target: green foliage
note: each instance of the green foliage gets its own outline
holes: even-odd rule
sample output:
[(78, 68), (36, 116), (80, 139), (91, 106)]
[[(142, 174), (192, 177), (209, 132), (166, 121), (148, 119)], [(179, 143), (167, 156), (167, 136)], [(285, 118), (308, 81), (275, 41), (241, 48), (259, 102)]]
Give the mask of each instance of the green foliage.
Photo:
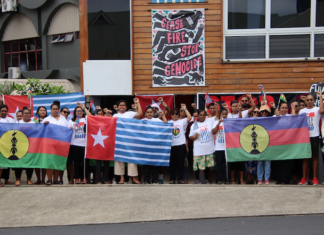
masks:
[(32, 79), (28, 78), (28, 82), (27, 83), (22, 85), (16, 84), (14, 84), (15, 91), (16, 89), (20, 95), (28, 95), (31, 87), (32, 91), (32, 94), (30, 95), (48, 95), (61, 94), (70, 93), (70, 90), (66, 91), (65, 90), (63, 87), (64, 86), (53, 86), (48, 83), (41, 84), (39, 79)]
[(9, 95), (15, 90), (15, 84), (14, 82), (10, 82), (6, 81), (2, 84), (1, 82), (0, 85), (0, 94)]

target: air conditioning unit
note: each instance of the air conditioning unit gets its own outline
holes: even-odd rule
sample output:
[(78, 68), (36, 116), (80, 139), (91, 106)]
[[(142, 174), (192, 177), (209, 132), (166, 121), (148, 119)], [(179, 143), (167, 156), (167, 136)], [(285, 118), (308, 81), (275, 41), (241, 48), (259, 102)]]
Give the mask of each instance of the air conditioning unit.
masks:
[(9, 67), (8, 70), (8, 78), (11, 79), (17, 79), (21, 78), (21, 68), (19, 67)]
[(2, 6), (2, 12), (8, 12), (17, 11), (17, 0), (1, 0)]

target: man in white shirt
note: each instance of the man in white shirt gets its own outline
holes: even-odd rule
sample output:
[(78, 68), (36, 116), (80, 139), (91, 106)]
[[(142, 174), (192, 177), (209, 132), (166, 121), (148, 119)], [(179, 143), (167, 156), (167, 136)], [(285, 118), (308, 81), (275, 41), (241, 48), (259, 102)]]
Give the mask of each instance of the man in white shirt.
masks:
[[(253, 112), (255, 108), (255, 104), (253, 99), (250, 93), (247, 93), (246, 96), (243, 96), (240, 101), (241, 107), (242, 118), (247, 118)], [(250, 105), (249, 103), (250, 100)]]
[[(318, 166), (319, 162), (318, 163), (319, 139), (319, 125), (320, 119), (322, 114), (324, 114), (324, 107), (323, 100), (321, 92), (317, 92), (317, 96), (319, 97), (320, 101), (320, 108), (314, 106), (315, 99), (312, 94), (308, 94), (306, 97), (306, 108), (302, 109), (299, 113), (301, 114), (306, 112), (310, 139), (311, 145), (312, 156), (313, 168), (313, 185), (318, 185), (319, 183), (317, 177), (318, 170)], [(303, 177), (301, 181), (300, 180), (299, 185), (308, 184), (307, 179), (307, 171), (309, 167), (309, 159), (307, 158), (303, 160)]]

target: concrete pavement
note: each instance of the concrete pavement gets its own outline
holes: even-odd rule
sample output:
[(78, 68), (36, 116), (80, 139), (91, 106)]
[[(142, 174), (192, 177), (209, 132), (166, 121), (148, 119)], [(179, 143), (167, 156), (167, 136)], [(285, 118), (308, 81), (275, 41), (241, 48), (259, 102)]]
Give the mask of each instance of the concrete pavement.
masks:
[(10, 186), (0, 188), (0, 228), (32, 226), (74, 225), (156, 221), (177, 220), (247, 216), (292, 215), (320, 214), (324, 213), (324, 186), (279, 186), (273, 185), (269, 186), (245, 185), (168, 185), (164, 185), (119, 185), (53, 186), (49, 187), (43, 186), (22, 186), (18, 187)]

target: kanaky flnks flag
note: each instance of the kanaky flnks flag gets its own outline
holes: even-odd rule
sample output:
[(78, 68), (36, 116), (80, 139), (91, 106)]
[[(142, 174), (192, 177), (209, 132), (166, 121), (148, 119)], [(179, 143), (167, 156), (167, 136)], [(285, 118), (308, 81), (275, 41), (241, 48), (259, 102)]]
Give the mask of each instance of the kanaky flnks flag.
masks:
[[(29, 106), (32, 106), (32, 102), (29, 100), (27, 95), (23, 96), (4, 95), (4, 102), (8, 107), (8, 116), (12, 118), (16, 121), (16, 114), (18, 111), (23, 109), (23, 107), (25, 107), (29, 108)], [(31, 116), (33, 116), (32, 113)]]
[(263, 86), (261, 86), (261, 94), (264, 98), (265, 96), (265, 91)]
[(284, 102), (287, 103), (287, 100), (284, 94), (282, 93), (281, 92), (280, 97), (279, 99)]
[(47, 109), (47, 114), (50, 115), (51, 111), (50, 106), (55, 100), (60, 101), (60, 106), (61, 108), (65, 107), (69, 109), (69, 111), (74, 111), (77, 105), (75, 104), (78, 102), (82, 104), (86, 103), (85, 102), (85, 97), (82, 92), (79, 92), (75, 93), (62, 94), (52, 95), (42, 95), (32, 96), (33, 102), (33, 112), (35, 116), (38, 107), (43, 106)]
[(0, 127), (0, 167), (19, 168), (41, 168), (61, 170), (65, 170), (68, 155), (70, 147), (70, 143), (73, 131), (69, 128), (51, 124), (15, 124), (3, 123)]
[(169, 123), (157, 122), (133, 119), (118, 118), (117, 121), (116, 140), (115, 151), (115, 161), (127, 162), (136, 164), (160, 166), (169, 166), (172, 137), (173, 124)]
[(277, 117), (255, 118), (232, 119), (224, 118), (224, 127), (226, 147), (227, 162), (248, 161), (281, 160), (294, 159), (302, 159), (311, 157), (311, 148), (308, 128), (306, 114), (301, 115), (283, 116)]

